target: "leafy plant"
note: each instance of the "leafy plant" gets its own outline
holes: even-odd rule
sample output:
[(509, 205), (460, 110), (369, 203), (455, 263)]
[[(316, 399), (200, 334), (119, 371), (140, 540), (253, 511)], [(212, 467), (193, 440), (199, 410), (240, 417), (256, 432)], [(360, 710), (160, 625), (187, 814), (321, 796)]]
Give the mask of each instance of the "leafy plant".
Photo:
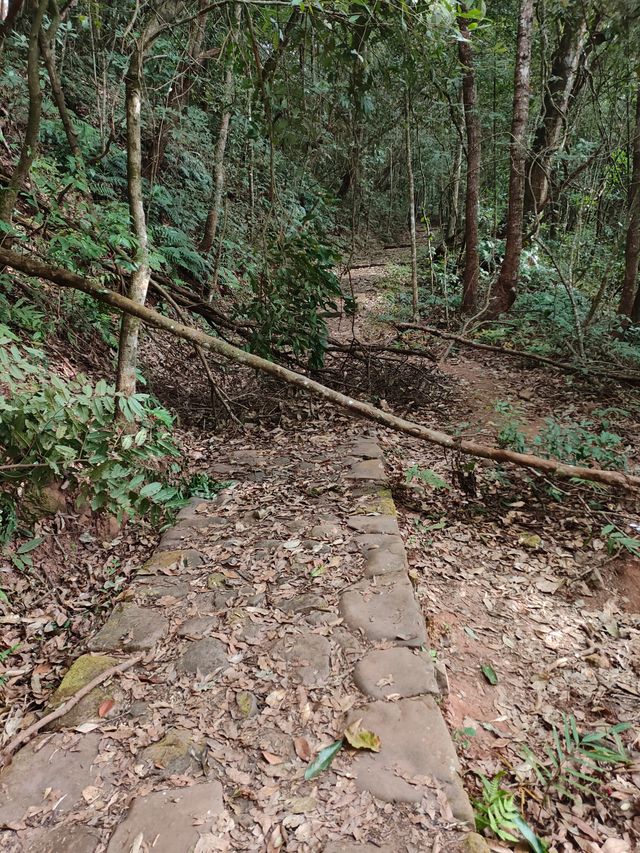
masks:
[(535, 834), (518, 809), (515, 802), (515, 795), (502, 788), (500, 784), (504, 773), (499, 773), (490, 780), (486, 776), (480, 775), (482, 786), (482, 799), (476, 800), (473, 804), (476, 820), (476, 825), (478, 830), (490, 829), (497, 838), (506, 841), (515, 842), (519, 840), (517, 833), (528, 842), (534, 853), (546, 853), (547, 847), (541, 839)]
[(435, 490), (450, 489), (450, 485), (440, 478), (433, 470), (420, 468), (417, 464), (410, 467), (407, 471), (405, 477), (405, 482), (408, 483), (417, 480)]
[(626, 550), (634, 556), (640, 558), (640, 539), (633, 537), (627, 535), (614, 524), (609, 524), (602, 528), (600, 536), (606, 538), (607, 548), (610, 554), (615, 554), (622, 550)]
[(522, 430), (523, 421), (520, 413), (518, 409), (510, 403), (506, 401), (497, 401), (495, 405), (496, 412), (503, 416), (503, 424), (497, 438), (498, 443), (501, 447), (510, 448), (518, 452), (522, 453), (526, 452), (527, 448), (526, 438)]
[(538, 757), (527, 746), (523, 750), (523, 755), (543, 789), (543, 802), (552, 791), (569, 798), (575, 798), (574, 789), (587, 794), (600, 785), (603, 772), (610, 766), (628, 763), (629, 759), (619, 734), (630, 728), (629, 724), (621, 723), (601, 730), (583, 734), (578, 731), (575, 716), (571, 714), (563, 714), (563, 724), (559, 727), (554, 725), (552, 729), (552, 743), (545, 746), (545, 758)]
[[(0, 473), (0, 482), (15, 488), (26, 481), (32, 486), (41, 487), (56, 479), (69, 479), (95, 510), (105, 509), (118, 517), (144, 515), (153, 522), (184, 503), (179, 485), (167, 477), (167, 461), (180, 455), (170, 436), (172, 416), (146, 395), (121, 396), (103, 380), (94, 384), (81, 375), (69, 380), (49, 373), (43, 352), (30, 347), (18, 348), (15, 335), (0, 325), (0, 369), (5, 377), (5, 392), (0, 398), (0, 445), (3, 449), (4, 468)], [(122, 423), (114, 422), (117, 411), (122, 417)]]
[(553, 418), (547, 418), (545, 422), (546, 426), (535, 439), (534, 444), (540, 448), (544, 454), (572, 464), (587, 464), (596, 463), (605, 468), (624, 470), (628, 467), (628, 460), (623, 450), (623, 443), (621, 437), (591, 420), (584, 420), (566, 425), (560, 424)]
[(225, 488), (231, 485), (232, 481), (218, 481), (212, 478), (207, 473), (197, 473), (184, 481), (183, 490), (186, 496), (190, 497), (194, 496), (206, 499), (210, 499), (214, 497)]

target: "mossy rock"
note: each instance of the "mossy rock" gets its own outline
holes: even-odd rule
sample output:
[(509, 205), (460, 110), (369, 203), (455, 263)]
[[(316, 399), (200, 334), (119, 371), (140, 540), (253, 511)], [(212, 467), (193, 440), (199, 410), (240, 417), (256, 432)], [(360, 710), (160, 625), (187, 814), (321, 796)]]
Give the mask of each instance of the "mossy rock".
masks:
[(144, 575), (154, 575), (161, 574), (182, 568), (183, 566), (187, 568), (195, 568), (204, 561), (204, 557), (196, 551), (192, 549), (180, 550), (176, 550), (160, 551), (151, 556), (143, 565), (138, 573)]
[(203, 748), (202, 743), (193, 740), (191, 732), (181, 729), (170, 729), (161, 740), (145, 748), (140, 755), (142, 759), (168, 774), (183, 773), (187, 772), (191, 766), (197, 763), (198, 756), (202, 754)]
[(20, 516), (26, 520), (37, 520), (48, 515), (54, 515), (58, 512), (65, 511), (67, 507), (67, 501), (65, 495), (56, 483), (50, 483), (42, 485), (30, 484), (26, 488), (20, 503)]
[(207, 589), (212, 590), (218, 590), (226, 586), (226, 578), (224, 574), (220, 572), (216, 572), (208, 575), (207, 580)]
[(364, 514), (375, 513), (386, 515), (395, 516), (397, 513), (395, 504), (390, 490), (386, 488), (380, 488), (367, 500), (358, 505), (358, 511)]
[[(117, 665), (120, 661), (112, 656), (84, 654), (74, 662), (50, 700), (49, 709), (54, 710), (103, 672)], [(101, 686), (95, 688), (68, 712), (51, 724), (50, 729), (71, 728), (98, 717), (98, 711), (103, 702), (111, 697), (111, 693)]]
[(465, 836), (462, 846), (464, 853), (490, 853), (489, 845), (483, 837), (477, 833), (471, 832)]

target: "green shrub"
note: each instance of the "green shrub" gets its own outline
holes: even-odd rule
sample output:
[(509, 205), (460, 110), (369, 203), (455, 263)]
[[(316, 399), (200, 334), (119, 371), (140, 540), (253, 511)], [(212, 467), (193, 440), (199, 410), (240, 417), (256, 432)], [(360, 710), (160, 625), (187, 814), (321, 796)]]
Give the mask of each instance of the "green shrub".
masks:
[[(81, 374), (72, 379), (64, 379), (49, 372), (44, 354), (36, 348), (18, 346), (16, 336), (5, 326), (0, 326), (0, 371), (5, 378), (0, 399), (0, 445), (3, 449), (0, 485), (14, 489), (26, 481), (38, 487), (55, 479), (68, 479), (95, 510), (106, 510), (119, 517), (141, 515), (154, 523), (182, 504), (185, 490), (177, 478), (178, 466), (170, 462), (180, 454), (171, 438), (172, 417), (167, 410), (155, 404), (148, 395), (121, 396), (104, 381), (93, 383)], [(117, 409), (124, 417), (121, 425), (113, 423)]]

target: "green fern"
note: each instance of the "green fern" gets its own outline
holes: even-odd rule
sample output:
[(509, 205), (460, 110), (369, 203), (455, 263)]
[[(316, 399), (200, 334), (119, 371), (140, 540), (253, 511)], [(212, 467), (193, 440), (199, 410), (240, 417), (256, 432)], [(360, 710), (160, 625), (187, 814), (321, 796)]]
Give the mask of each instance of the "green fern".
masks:
[(473, 803), (476, 819), (476, 826), (479, 831), (489, 829), (499, 839), (504, 841), (515, 842), (519, 841), (521, 836), (527, 841), (534, 853), (547, 853), (547, 846), (533, 831), (522, 816), (515, 803), (515, 795), (503, 789), (500, 784), (504, 773), (498, 773), (492, 780), (480, 774), (483, 789), (481, 800), (477, 800)]
[(629, 723), (621, 723), (600, 731), (582, 734), (578, 730), (574, 714), (563, 715), (563, 723), (561, 727), (552, 726), (552, 743), (545, 747), (546, 759), (541, 759), (525, 746), (521, 752), (544, 790), (543, 797), (546, 798), (553, 789), (562, 796), (572, 799), (577, 795), (571, 789), (584, 793), (589, 793), (600, 784), (603, 771), (609, 766), (628, 763), (629, 758), (620, 737), (620, 733), (630, 728)]
[(452, 488), (431, 469), (422, 469), (417, 465), (413, 465), (406, 471), (406, 483), (410, 483), (414, 480), (418, 480), (431, 488), (435, 490), (448, 489)]

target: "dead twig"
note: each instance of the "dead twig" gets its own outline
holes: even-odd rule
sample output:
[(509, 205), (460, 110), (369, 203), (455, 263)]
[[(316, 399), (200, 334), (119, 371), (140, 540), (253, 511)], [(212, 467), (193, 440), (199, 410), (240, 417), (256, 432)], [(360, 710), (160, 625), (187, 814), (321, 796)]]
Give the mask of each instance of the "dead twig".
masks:
[(46, 715), (19, 734), (0, 752), (0, 768), (10, 763), (13, 753), (21, 746), (29, 740), (47, 725), (63, 716), (76, 705), (95, 688), (113, 676), (122, 673), (143, 660), (144, 654), (140, 654), (108, 669), (101, 673), (79, 690), (58, 708)]

